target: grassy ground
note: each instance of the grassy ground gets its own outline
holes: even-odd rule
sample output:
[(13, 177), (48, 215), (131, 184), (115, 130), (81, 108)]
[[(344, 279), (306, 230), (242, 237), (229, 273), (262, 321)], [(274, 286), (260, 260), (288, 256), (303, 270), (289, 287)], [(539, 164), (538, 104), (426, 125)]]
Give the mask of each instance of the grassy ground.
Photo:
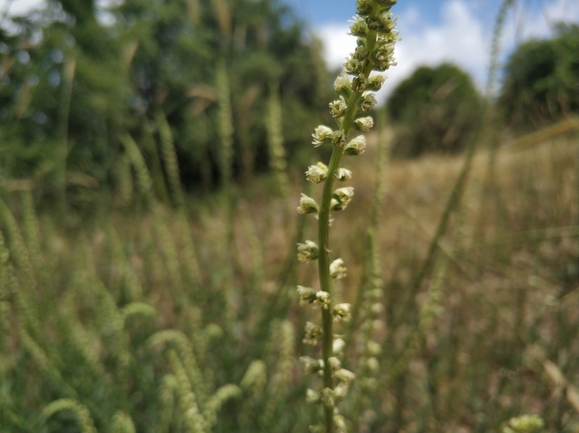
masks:
[[(303, 184), (300, 176), (285, 198), (277, 193), (271, 179), (258, 179), (226, 196), (191, 201), (176, 209), (149, 201), (147, 212), (118, 211), (98, 217), (90, 224), (67, 229), (55, 216), (34, 211), (28, 192), (4, 194), (1, 216), (3, 234), (0, 354), (0, 418), (3, 432), (78, 431), (76, 419), (81, 419), (86, 431), (163, 431), (306, 431), (313, 409), (304, 403), (305, 383), (297, 358), (312, 351), (301, 344), (305, 312), (297, 306), (296, 283), (315, 285), (316, 267), (295, 263), (295, 243), (315, 236), (314, 220), (299, 218), (295, 210)], [(393, 161), (383, 168), (384, 193), (375, 245), (380, 308), (375, 308), (372, 337), (382, 348), (374, 380), (355, 390), (356, 403), (344, 404), (356, 431), (389, 432), (498, 432), (507, 419), (529, 412), (543, 417), (549, 432), (579, 432), (579, 326), (579, 149), (576, 135), (520, 149), (501, 147), (491, 172), (486, 151), (477, 153), (459, 206), (434, 249), (435, 262), (412, 291), (463, 163), (461, 157), (428, 156), (416, 161)], [(367, 234), (376, 181), (371, 161), (380, 160), (372, 146), (362, 158), (352, 159), (356, 197), (348, 211), (337, 215), (332, 227), (333, 250), (347, 262), (350, 275), (339, 288), (350, 302), (356, 303), (371, 250)], [(81, 404), (91, 415), (82, 419), (81, 409), (41, 412), (50, 402), (65, 398)], [(352, 344), (347, 356), (351, 370), (362, 371), (366, 361), (358, 344)], [(437, 297), (432, 296), (433, 274), (446, 263)]]

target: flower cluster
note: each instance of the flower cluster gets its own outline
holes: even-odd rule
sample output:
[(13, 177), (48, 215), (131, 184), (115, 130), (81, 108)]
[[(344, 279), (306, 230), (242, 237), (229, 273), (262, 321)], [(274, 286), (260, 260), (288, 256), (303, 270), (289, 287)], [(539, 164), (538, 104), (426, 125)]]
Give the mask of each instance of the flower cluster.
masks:
[[(332, 220), (332, 212), (344, 210), (353, 201), (354, 188), (350, 186), (334, 188), (334, 181), (346, 182), (352, 178), (352, 172), (341, 166), (343, 157), (362, 155), (366, 147), (366, 138), (354, 131), (367, 132), (374, 126), (373, 118), (367, 114), (377, 103), (374, 93), (382, 87), (386, 77), (381, 73), (396, 64), (393, 57), (395, 42), (399, 39), (395, 27), (396, 21), (390, 10), (397, 0), (356, 0), (357, 13), (350, 28), (350, 34), (357, 38), (357, 47), (344, 62), (344, 70), (333, 83), (338, 97), (328, 104), (330, 114), (336, 123), (335, 127), (323, 125), (316, 127), (312, 135), (313, 147), (328, 146), (332, 147), (332, 155), (328, 165), (321, 162), (309, 166), (305, 173), (307, 181), (324, 186), (320, 203), (303, 193), (297, 209), (300, 214), (314, 214), (318, 219), (318, 242), (308, 240), (298, 244), (298, 261), (303, 262), (317, 261), (319, 275), (320, 289), (298, 286), (297, 290), (300, 304), (318, 308), (321, 312), (322, 326), (309, 321), (306, 325), (304, 343), (323, 346), (321, 360), (306, 356), (299, 358), (304, 364), (306, 373), (323, 377), (323, 385), (319, 391), (309, 389), (306, 398), (308, 402), (319, 404), (324, 408), (326, 422), (333, 422), (332, 426), (313, 425), (309, 428), (312, 432), (331, 431), (342, 432), (346, 430), (346, 421), (339, 413), (337, 405), (347, 394), (349, 386), (355, 375), (342, 367), (340, 359), (345, 346), (344, 340), (333, 333), (333, 324), (350, 320), (351, 308), (349, 304), (335, 300), (332, 288), (333, 282), (347, 277), (347, 269), (342, 258), (330, 259), (329, 236), (328, 226)], [(366, 369), (377, 369), (377, 358), (368, 357)]]

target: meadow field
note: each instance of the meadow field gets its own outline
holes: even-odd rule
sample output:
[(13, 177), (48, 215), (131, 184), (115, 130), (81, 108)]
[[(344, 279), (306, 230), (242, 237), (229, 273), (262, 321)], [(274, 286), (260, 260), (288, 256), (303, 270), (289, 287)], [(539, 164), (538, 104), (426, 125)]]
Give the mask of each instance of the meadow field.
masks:
[(579, 25), (552, 22), (552, 38), (522, 43), (504, 66), (499, 64), (501, 33), (514, 0), (502, 0), (489, 41), (491, 57), (485, 96), (458, 66), (420, 67), (396, 88), (382, 108), (373, 94), (389, 83), (383, 73), (396, 64), (393, 47), (400, 40), (390, 0), (358, 0), (349, 31), (357, 41), (339, 77), (331, 77), (322, 55), (322, 44), (285, 4), (272, 0), (157, 2), (127, 0), (103, 6), (98, 1), (68, 0), (20, 17), (9, 17), (9, 3), (0, 22), (11, 19), (14, 31), (0, 27), (0, 433), (555, 433), (579, 433), (579, 130), (577, 87)]
[[(296, 263), (296, 242), (313, 235), (314, 220), (296, 214), (295, 208), (304, 183), (299, 173), (287, 173), (287, 189), (280, 188), (279, 176), (264, 175), (222, 193), (183, 200), (175, 205), (155, 199), (146, 167), (135, 157), (131, 183), (123, 198), (132, 204), (98, 211), (82, 220), (38, 210), (27, 184), (13, 184), (3, 190), (0, 204), (1, 262), (0, 415), (2, 432), (305, 432), (315, 409), (303, 401), (308, 382), (297, 359), (313, 351), (302, 344), (303, 325), (311, 313), (298, 307), (296, 283), (315, 285), (315, 267)], [(368, 157), (353, 162), (356, 209), (336, 216), (334, 246), (349, 264), (348, 277), (336, 288), (354, 307), (352, 321), (346, 325), (345, 364), (358, 375), (343, 410), (356, 432), (501, 432), (509, 419), (527, 414), (540, 416), (549, 432), (579, 432), (579, 327), (579, 153), (577, 131), (510, 146), (505, 143), (492, 153), (481, 147), (464, 170), (465, 156), (428, 156), (412, 161), (387, 160), (389, 134), (383, 129), (369, 139)]]

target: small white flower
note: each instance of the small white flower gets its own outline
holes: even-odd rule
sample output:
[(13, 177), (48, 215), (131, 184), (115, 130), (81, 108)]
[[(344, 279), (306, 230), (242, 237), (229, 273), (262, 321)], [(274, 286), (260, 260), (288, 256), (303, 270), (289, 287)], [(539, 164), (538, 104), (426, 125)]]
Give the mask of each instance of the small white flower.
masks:
[(382, 351), (382, 347), (377, 343), (373, 341), (369, 341), (367, 344), (367, 349), (368, 353), (374, 356), (380, 355), (380, 354)]
[(321, 360), (317, 360), (307, 356), (299, 357), (300, 363), (301, 361), (304, 365), (304, 370), (306, 374), (311, 374), (316, 373), (320, 370), (323, 369), (323, 361)]
[(327, 178), (328, 168), (326, 165), (319, 161), (316, 165), (309, 166), (306, 172), (306, 179), (311, 182), (316, 184), (321, 182)]
[(366, 366), (370, 372), (375, 373), (379, 370), (380, 365), (378, 359), (374, 357), (369, 357), (366, 362)]
[(351, 316), (350, 308), (350, 304), (346, 303), (343, 303), (335, 305), (332, 311), (334, 316), (334, 321), (338, 321), (347, 322), (350, 320)]
[(348, 155), (359, 155), (363, 153), (365, 149), (366, 145), (365, 137), (361, 135), (351, 140), (345, 147), (345, 153)]
[(317, 213), (318, 213), (319, 209), (318, 205), (317, 204), (314, 199), (302, 193), (301, 196), (300, 200), (299, 205), (297, 208), (298, 213), (302, 214)]
[(382, 74), (377, 74), (375, 75), (374, 75), (369, 78), (368, 87), (369, 90), (377, 91), (380, 90), (384, 82), (385, 82), (386, 76)]
[(306, 394), (306, 402), (309, 403), (316, 403), (320, 402), (320, 394), (317, 392), (311, 389), (307, 389)]
[(297, 286), (297, 290), (300, 300), (300, 305), (305, 305), (313, 303), (316, 299), (316, 293), (317, 291), (312, 288), (299, 285)]
[(360, 109), (362, 112), (366, 112), (373, 108), (376, 105), (377, 101), (375, 97), (372, 93), (366, 92), (365, 92), (360, 100)]
[(371, 117), (362, 117), (364, 118), (359, 118), (355, 120), (355, 128), (361, 131), (369, 131), (373, 126), (374, 125), (373, 120)]
[(307, 322), (305, 328), (306, 334), (303, 340), (305, 344), (315, 345), (321, 339), (323, 335), (322, 327), (311, 322)]
[(329, 103), (330, 113), (334, 118), (340, 117), (344, 115), (347, 109), (347, 104), (345, 98), (341, 95), (338, 100), (333, 101)]
[(341, 338), (334, 338), (332, 350), (333, 348), (333, 353), (337, 354), (341, 354), (343, 351), (345, 347), (345, 341)]
[(329, 408), (334, 408), (336, 403), (333, 389), (329, 388), (324, 388), (321, 393), (320, 399), (322, 403), (325, 406)]
[(362, 93), (367, 87), (368, 83), (368, 79), (367, 78), (364, 74), (361, 73), (352, 80), (352, 89), (356, 92)]
[(351, 88), (351, 83), (349, 78), (347, 74), (345, 73), (341, 73), (336, 79), (334, 83), (334, 87), (335, 91), (339, 94), (348, 94)]
[(345, 208), (351, 201), (353, 197), (354, 193), (354, 188), (352, 187), (342, 187), (344, 188), (339, 188), (335, 190), (333, 194), (333, 198), (337, 199), (342, 205), (343, 207), (341, 208)]
[(355, 16), (353, 24), (350, 27), (350, 34), (357, 37), (364, 37), (366, 36), (368, 31), (368, 27), (365, 20), (359, 16)]
[(314, 303), (317, 305), (321, 306), (322, 308), (326, 310), (329, 308), (330, 304), (330, 295), (328, 292), (324, 291), (318, 291), (316, 294), (316, 299)]
[(343, 168), (338, 168), (334, 173), (334, 179), (341, 181), (345, 181), (351, 179), (352, 177), (352, 173), (350, 170)]
[(356, 375), (352, 372), (348, 370), (344, 369), (338, 369), (340, 370), (336, 371), (335, 376), (336, 377), (342, 382), (346, 384), (350, 383), (351, 381), (355, 379)]
[(340, 360), (336, 357), (333, 356), (333, 357), (328, 358), (328, 365), (331, 367), (332, 371), (336, 371), (340, 369), (341, 368), (341, 364)]
[(344, 264), (344, 261), (340, 258), (339, 258), (335, 260), (330, 264), (330, 276), (334, 279), (339, 279), (344, 278), (347, 274), (347, 269)]
[(313, 140), (312, 144), (317, 147), (324, 143), (331, 141), (333, 134), (333, 130), (329, 127), (322, 125), (318, 125), (320, 126), (316, 127), (314, 133), (312, 134)]
[(318, 247), (315, 242), (306, 239), (305, 243), (298, 243), (298, 253), (297, 257), (299, 262), (305, 263), (309, 262), (318, 258), (318, 254), (319, 252)]
[(346, 138), (347, 138), (344, 130), (339, 130), (334, 132), (332, 139), (332, 144), (340, 148), (343, 148), (346, 143)]
[(336, 433), (345, 433), (347, 432), (347, 428), (345, 418), (341, 415), (337, 414), (339, 415), (334, 415), (334, 421), (335, 429)]

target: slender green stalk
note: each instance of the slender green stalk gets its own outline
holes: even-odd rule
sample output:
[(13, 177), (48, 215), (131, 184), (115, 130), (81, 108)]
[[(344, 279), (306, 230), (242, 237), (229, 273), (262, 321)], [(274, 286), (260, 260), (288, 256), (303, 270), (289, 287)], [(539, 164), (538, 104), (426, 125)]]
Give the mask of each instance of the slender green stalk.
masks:
[(384, 71), (394, 64), (393, 55), (394, 44), (398, 38), (394, 27), (395, 23), (390, 10), (396, 0), (356, 0), (358, 15), (350, 28), (351, 34), (357, 37), (357, 48), (344, 65), (346, 71), (337, 78), (334, 87), (340, 98), (329, 103), (330, 113), (336, 119), (337, 131), (322, 125), (315, 128), (313, 145), (317, 147), (326, 143), (334, 145), (328, 166), (320, 162), (306, 171), (306, 178), (313, 183), (325, 182), (320, 205), (303, 193), (298, 210), (301, 214), (316, 213), (318, 218), (318, 245), (311, 241), (298, 244), (298, 260), (305, 262), (318, 259), (319, 290), (298, 286), (300, 302), (321, 307), (321, 326), (311, 323), (307, 324), (304, 342), (311, 344), (322, 343), (322, 359), (317, 361), (308, 357), (300, 358), (305, 364), (306, 373), (323, 372), (323, 390), (319, 393), (308, 389), (308, 401), (322, 404), (324, 409), (324, 425), (310, 426), (312, 432), (334, 433), (334, 431), (345, 432), (345, 418), (337, 414), (336, 406), (347, 394), (350, 381), (355, 377), (352, 372), (341, 368), (340, 356), (345, 342), (334, 335), (333, 322), (350, 320), (350, 305), (336, 302), (331, 280), (346, 276), (346, 268), (341, 258), (331, 261), (330, 234), (331, 212), (345, 209), (355, 193), (352, 187), (334, 189), (334, 180), (350, 180), (352, 173), (340, 166), (345, 155), (359, 155), (364, 151), (366, 144), (364, 137), (360, 136), (348, 141), (352, 128), (367, 132), (373, 125), (372, 117), (356, 117), (360, 113), (366, 114), (377, 102), (372, 92), (380, 89), (385, 78), (381, 75), (371, 76), (372, 71)]

